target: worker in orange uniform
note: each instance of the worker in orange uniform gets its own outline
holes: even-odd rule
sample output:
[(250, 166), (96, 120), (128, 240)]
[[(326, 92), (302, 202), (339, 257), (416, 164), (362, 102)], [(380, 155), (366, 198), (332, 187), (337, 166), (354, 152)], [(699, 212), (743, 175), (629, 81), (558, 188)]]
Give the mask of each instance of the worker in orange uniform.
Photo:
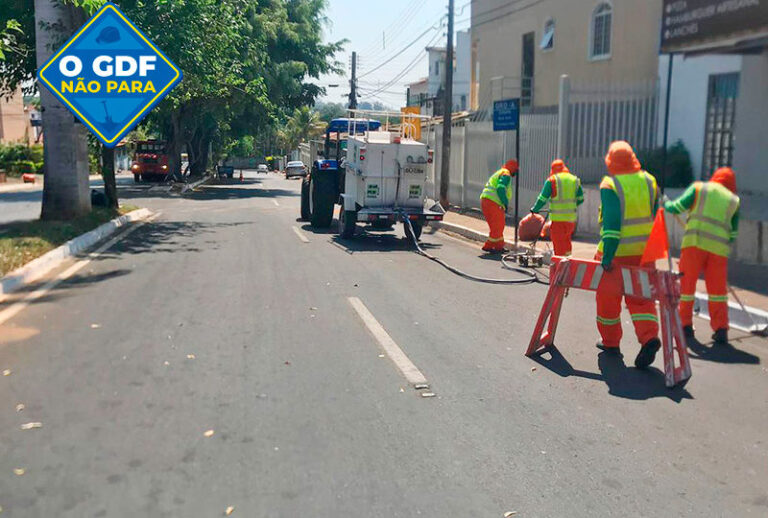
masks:
[[(639, 266), (653, 226), (653, 217), (656, 212), (658, 203), (658, 188), (655, 178), (643, 170), (632, 148), (626, 141), (616, 141), (611, 145), (605, 160), (610, 175), (605, 177), (600, 185), (601, 203), (601, 239), (598, 250), (597, 259), (601, 261), (604, 270), (609, 272), (616, 266)], [(636, 368), (644, 369), (652, 364), (661, 345), (659, 338), (659, 322), (654, 301), (626, 296), (626, 304), (631, 316), (637, 336), (642, 347), (635, 361)], [(597, 291), (597, 326), (603, 342), (597, 346), (608, 352), (620, 353), (622, 330), (620, 317), (622, 294), (620, 285), (603, 281)]]
[(694, 339), (693, 314), (696, 286), (700, 274), (704, 271), (709, 300), (710, 324), (714, 332), (713, 339), (716, 345), (727, 345), (729, 328), (728, 305), (727, 270), (731, 246), (738, 234), (740, 200), (736, 193), (736, 182), (734, 172), (729, 168), (722, 168), (717, 170), (709, 182), (695, 182), (677, 200), (665, 202), (665, 209), (674, 214), (690, 212), (683, 241), (679, 267), (682, 274), (680, 313), (685, 335), (689, 339)]
[(491, 253), (504, 252), (504, 233), (506, 222), (506, 214), (512, 195), (512, 178), (517, 174), (519, 169), (517, 160), (508, 160), (504, 166), (490, 177), (481, 195), (481, 207), (485, 218), (490, 230), (488, 239), (483, 247), (484, 251)]
[(535, 204), (531, 209), (531, 213), (538, 214), (546, 203), (550, 203), (551, 238), (556, 256), (570, 256), (572, 251), (572, 237), (574, 233), (578, 216), (578, 207), (585, 201), (580, 179), (570, 172), (563, 160), (558, 159), (552, 163), (550, 176), (545, 182), (542, 190)]

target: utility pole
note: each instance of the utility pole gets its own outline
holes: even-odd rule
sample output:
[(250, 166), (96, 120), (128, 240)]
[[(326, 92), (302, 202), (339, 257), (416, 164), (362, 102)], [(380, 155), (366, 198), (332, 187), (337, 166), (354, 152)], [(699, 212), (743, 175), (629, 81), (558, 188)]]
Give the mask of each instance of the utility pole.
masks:
[(445, 84), (443, 90), (444, 99), (443, 108), (443, 126), (441, 162), (440, 191), (440, 203), (446, 210), (450, 207), (449, 197), (449, 186), (451, 139), (452, 105), (453, 89), (453, 62), (454, 46), (453, 42), (454, 22), (454, 0), (449, 0), (446, 55), (445, 70)]
[(351, 74), (350, 84), (349, 105), (349, 109), (357, 109), (358, 104), (357, 99), (357, 53), (352, 51)]

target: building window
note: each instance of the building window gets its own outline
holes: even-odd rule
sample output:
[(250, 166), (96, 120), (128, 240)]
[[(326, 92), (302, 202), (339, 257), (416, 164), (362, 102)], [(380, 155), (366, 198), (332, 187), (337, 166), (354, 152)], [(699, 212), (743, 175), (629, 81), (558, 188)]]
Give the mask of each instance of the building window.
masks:
[(531, 32), (522, 35), (521, 77), (521, 106), (526, 107), (533, 106), (535, 68), (535, 33)]
[(435, 68), (434, 66), (435, 72), (435, 76), (439, 76), (440, 72), (439, 73), (440, 67), (440, 62), (438, 61), (435, 62)]
[(540, 48), (543, 50), (550, 50), (554, 48), (555, 22), (554, 20), (550, 18), (545, 22), (542, 40), (541, 39)]
[(612, 8), (610, 4), (604, 2), (599, 4), (593, 12), (591, 26), (590, 49), (590, 59), (605, 59), (610, 57), (611, 53), (612, 12)]
[(703, 161), (702, 166), (702, 179), (709, 179), (714, 171), (720, 167), (730, 167), (733, 161), (735, 116), (736, 106), (739, 90), (739, 73), (713, 74), (709, 78)]
[(463, 111), (465, 111), (467, 107), (467, 96), (465, 95), (461, 95), (461, 105), (460, 109)]

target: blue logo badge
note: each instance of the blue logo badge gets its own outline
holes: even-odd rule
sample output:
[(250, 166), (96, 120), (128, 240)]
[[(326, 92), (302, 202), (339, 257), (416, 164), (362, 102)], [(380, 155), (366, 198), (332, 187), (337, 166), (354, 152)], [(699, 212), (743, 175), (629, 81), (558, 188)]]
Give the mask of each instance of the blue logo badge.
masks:
[(182, 73), (113, 3), (106, 3), (71, 39), (38, 70), (38, 77), (60, 101), (108, 147), (113, 147), (147, 115), (153, 107), (181, 81)]

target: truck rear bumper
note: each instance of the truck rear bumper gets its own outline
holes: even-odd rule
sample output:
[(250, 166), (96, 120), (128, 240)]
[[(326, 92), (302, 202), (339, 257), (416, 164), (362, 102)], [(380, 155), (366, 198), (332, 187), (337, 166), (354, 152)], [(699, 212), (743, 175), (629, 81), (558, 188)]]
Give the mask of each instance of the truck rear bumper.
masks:
[(421, 209), (408, 208), (396, 209), (383, 209), (368, 208), (360, 210), (357, 214), (357, 222), (390, 221), (395, 222), (401, 220), (401, 215), (405, 215), (412, 221), (441, 221), (443, 218), (443, 213)]

